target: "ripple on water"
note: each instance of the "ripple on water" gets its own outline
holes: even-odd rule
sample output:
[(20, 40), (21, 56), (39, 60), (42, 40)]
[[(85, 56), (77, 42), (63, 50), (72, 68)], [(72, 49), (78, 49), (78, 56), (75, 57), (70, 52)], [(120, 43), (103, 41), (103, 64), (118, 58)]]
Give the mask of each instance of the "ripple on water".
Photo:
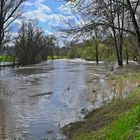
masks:
[[(81, 110), (84, 109), (90, 110), (92, 107), (96, 108), (102, 105), (106, 101), (110, 100), (114, 94), (120, 96), (124, 91), (128, 91), (130, 85), (135, 87), (137, 82), (135, 81), (111, 81), (107, 80), (106, 75), (109, 71), (109, 69), (105, 68), (103, 63), (96, 67), (93, 62), (89, 62), (82, 60), (76, 59), (78, 60), (61, 60), (47, 61), (36, 65), (32, 65), (28, 67), (24, 67), (12, 69), (8, 68), (1, 71), (0, 82), (0, 92), (2, 93), (0, 96), (0, 140), (3, 136), (9, 140), (13, 138), (29, 140), (39, 140), (47, 138), (52, 138), (57, 139), (64, 138), (60, 130), (60, 127), (71, 122), (77, 121), (82, 117)], [(48, 92), (53, 92), (52, 96), (39, 96), (32, 98), (30, 96), (46, 93)]]

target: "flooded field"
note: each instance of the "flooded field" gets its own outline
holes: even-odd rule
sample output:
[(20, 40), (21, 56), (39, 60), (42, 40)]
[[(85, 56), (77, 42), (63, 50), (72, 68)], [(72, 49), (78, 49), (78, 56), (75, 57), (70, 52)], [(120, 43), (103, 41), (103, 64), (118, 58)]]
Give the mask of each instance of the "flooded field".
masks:
[(82, 60), (50, 60), (42, 63), (25, 67), (16, 68), (12, 69), (10, 68), (6, 68), (0, 71), (0, 137), (1, 140), (41, 140), (45, 139), (54, 140), (65, 139), (65, 136), (61, 133), (60, 128), (66, 124), (82, 119), (87, 110), (94, 108), (100, 107), (104, 103), (111, 100), (115, 96), (121, 97), (129, 92), (133, 88), (137, 87), (140, 83), (139, 81), (113, 80), (108, 80), (108, 76), (110, 72), (109, 68), (103, 63), (96, 67), (96, 65)]

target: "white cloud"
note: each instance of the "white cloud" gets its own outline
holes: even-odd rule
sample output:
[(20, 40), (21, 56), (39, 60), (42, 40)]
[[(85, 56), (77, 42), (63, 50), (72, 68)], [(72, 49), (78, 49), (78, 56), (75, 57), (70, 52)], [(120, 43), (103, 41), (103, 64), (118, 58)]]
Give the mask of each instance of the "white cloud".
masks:
[(53, 10), (49, 9), (51, 8), (47, 6), (48, 5), (43, 4), (44, 0), (37, 0), (39, 1), (35, 2), (35, 6), (36, 6), (38, 11), (43, 12), (44, 12), (47, 13), (45, 12), (49, 13)]
[(84, 25), (84, 21), (80, 18), (74, 15), (67, 16), (59, 14), (54, 14), (50, 16), (47, 16), (46, 20), (47, 19), (48, 26), (49, 25), (53, 28), (54, 27), (58, 27), (62, 29), (66, 29), (75, 28), (77, 26), (82, 27)]
[(32, 6), (33, 4), (33, 3), (26, 1), (25, 3), (24, 1), (24, 6)]
[[(56, 13), (53, 12), (52, 9), (45, 4), (45, 0), (37, 0), (33, 2), (32, 3), (28, 1), (28, 2), (25, 3), (26, 8), (26, 12), (22, 15), (27, 19), (34, 19), (38, 20), (39, 24), (41, 21), (41, 23), (46, 24), (46, 29), (44, 30), (48, 29), (48, 30), (52, 27), (54, 30), (54, 27), (66, 28), (70, 27), (63, 21), (68, 21), (72, 23), (74, 25), (79, 22), (76, 16), (73, 15), (71, 9), (71, 3), (67, 3), (66, 5), (63, 5), (59, 7), (57, 7), (60, 12)], [(49, 34), (51, 33), (46, 31), (44, 31)], [(52, 34), (52, 29), (51, 32)]]
[(41, 22), (45, 22), (46, 20), (46, 13), (43, 12), (38, 10), (33, 10), (35, 11), (30, 11), (23, 14), (24, 17), (28, 19), (36, 19)]
[[(28, 19), (37, 19), (39, 22), (46, 23), (52, 26), (59, 26), (60, 24), (64, 24), (63, 21), (66, 20), (70, 19), (74, 19), (74, 15), (73, 17), (70, 6), (72, 4), (69, 2), (66, 4), (59, 7), (58, 6), (58, 10), (59, 10), (65, 14), (57, 14), (59, 13), (55, 14), (51, 12), (53, 11), (45, 4), (44, 5), (45, 0), (38, 0), (32, 3), (29, 2), (29, 1), (25, 3), (25, 5), (31, 7), (35, 7), (35, 8), (33, 11), (32, 8), (23, 14), (24, 17)], [(68, 15), (70, 16), (66, 16), (66, 14)]]
[(59, 10), (62, 12), (64, 12), (66, 14), (72, 14), (71, 3), (72, 2), (69, 2), (65, 4), (60, 6), (58, 9)]
[(24, 17), (28, 19), (36, 19), (40, 21), (41, 22), (45, 22), (46, 15), (47, 13), (51, 13), (51, 11), (52, 11), (50, 7), (49, 7), (43, 3), (45, 1), (43, 0), (38, 0), (35, 2), (30, 3), (32, 2), (25, 2), (25, 6), (28, 6), (28, 9), (31, 9), (29, 10), (23, 14)]
[(75, 21), (75, 17), (73, 15), (67, 16), (66, 16), (62, 14), (50, 14), (43, 12), (40, 10), (33, 10), (35, 11), (31, 11), (24, 13), (24, 17), (26, 17), (28, 19), (36, 19), (40, 22), (48, 24), (48, 25), (53, 27), (56, 26), (61, 26), (65, 24), (64, 21), (64, 20), (68, 21), (66, 20), (70, 20), (74, 19)]

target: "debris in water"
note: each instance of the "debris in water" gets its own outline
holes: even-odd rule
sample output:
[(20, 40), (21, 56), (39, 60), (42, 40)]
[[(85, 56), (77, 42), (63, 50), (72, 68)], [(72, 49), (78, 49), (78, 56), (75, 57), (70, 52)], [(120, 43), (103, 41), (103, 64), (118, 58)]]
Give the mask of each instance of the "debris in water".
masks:
[(48, 95), (52, 95), (54, 93), (52, 92), (48, 92), (46, 93), (42, 93), (29, 96), (31, 97), (35, 97)]

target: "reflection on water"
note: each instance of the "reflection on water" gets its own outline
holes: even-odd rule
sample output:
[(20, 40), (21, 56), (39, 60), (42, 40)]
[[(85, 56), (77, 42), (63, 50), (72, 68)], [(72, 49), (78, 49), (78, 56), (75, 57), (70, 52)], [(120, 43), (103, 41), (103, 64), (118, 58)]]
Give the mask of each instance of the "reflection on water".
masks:
[[(26, 140), (41, 140), (47, 138), (51, 140), (63, 139), (64, 137), (60, 130), (60, 127), (71, 122), (78, 120), (82, 117), (81, 110), (82, 108), (90, 109), (94, 107), (99, 107), (106, 101), (111, 100), (113, 96), (121, 96), (125, 93), (139, 84), (138, 81), (119, 81), (108, 80), (106, 76), (108, 74), (109, 70), (102, 64), (97, 67), (93, 64), (85, 61), (79, 60), (56, 60), (44, 62), (36, 65), (31, 65), (31, 66), (12, 69), (8, 68), (0, 71), (1, 72), (0, 81), (0, 139), (5, 140), (11, 140), (15, 139)], [(46, 95), (43, 93), (47, 93), (52, 91), (52, 95)], [(44, 96), (34, 96), (39, 94)]]

